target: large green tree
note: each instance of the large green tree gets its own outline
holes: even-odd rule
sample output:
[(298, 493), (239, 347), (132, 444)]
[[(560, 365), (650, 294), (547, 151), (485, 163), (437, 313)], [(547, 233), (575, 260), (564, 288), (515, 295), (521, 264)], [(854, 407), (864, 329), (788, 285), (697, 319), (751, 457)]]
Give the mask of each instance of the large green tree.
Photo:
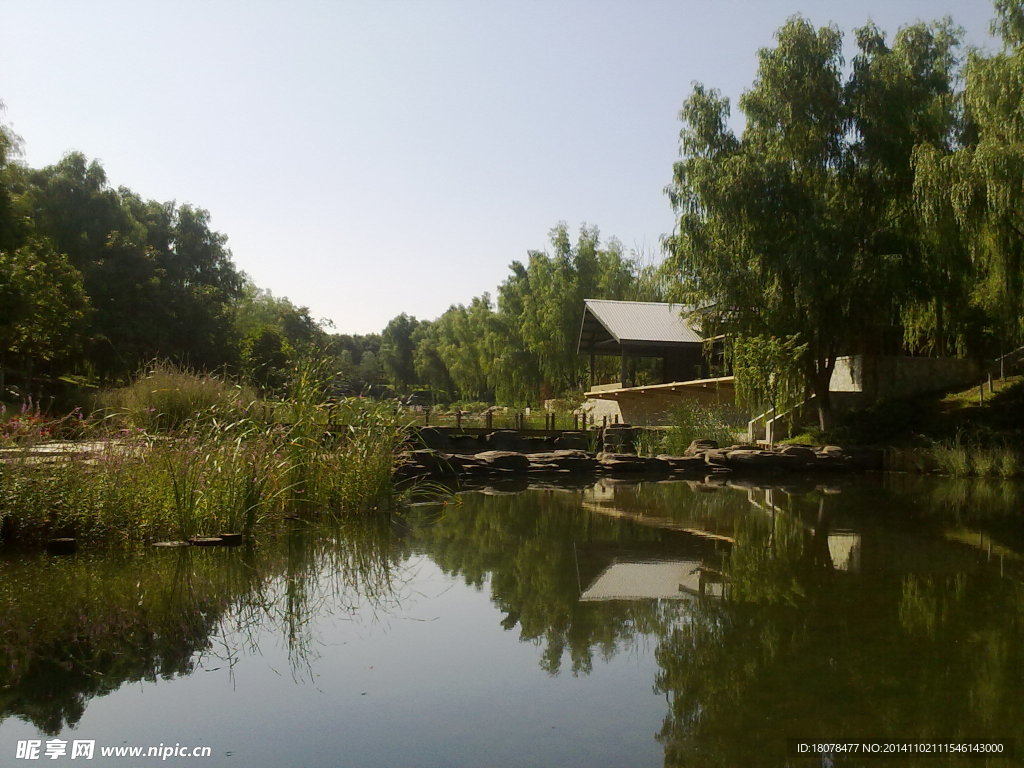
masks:
[(403, 313), (390, 320), (381, 335), (380, 361), (386, 374), (393, 385), (400, 391), (407, 391), (416, 382), (416, 371), (414, 355), (414, 335), (419, 323), (416, 318)]
[(412, 319), (394, 318), (385, 331), (381, 357), (393, 381), (401, 385), (408, 373), (405, 338), (410, 339), (413, 374), (420, 383), (449, 394), (476, 399), (494, 399), (505, 404), (530, 405), (549, 397), (580, 389), (585, 380), (586, 367), (575, 351), (584, 302), (588, 298), (660, 300), (663, 283), (653, 266), (642, 267), (625, 253), (621, 244), (614, 238), (602, 245), (598, 228), (582, 225), (574, 242), (566, 223), (559, 223), (549, 232), (550, 251), (529, 250), (527, 262), (513, 261), (508, 278), (499, 286), (495, 303), (488, 293), (449, 308), (440, 318), (411, 329)]
[(37, 364), (68, 356), (81, 342), (84, 320), (89, 308), (80, 273), (69, 264), (66, 257), (55, 252), (47, 241), (31, 240), (19, 248), (9, 251), (0, 250), (0, 398), (5, 390), (4, 366), (14, 361), (31, 371)]
[(948, 24), (904, 29), (891, 51), (871, 25), (857, 32), (861, 51), (849, 81), (844, 81), (840, 31), (833, 27), (816, 28), (801, 17), (793, 17), (776, 33), (777, 46), (760, 50), (757, 78), (739, 102), (747, 122), (740, 137), (729, 128), (730, 100), (698, 84), (682, 108), (681, 154), (668, 193), (679, 218), (674, 232), (666, 240), (669, 267), (677, 278), (676, 297), (697, 308), (709, 330), (747, 337), (791, 339), (802, 352), (798, 362), (809, 391), (814, 395), (823, 429), (831, 425), (830, 381), (839, 355), (893, 351), (902, 339), (899, 315), (910, 299), (922, 295), (916, 286), (922, 249), (914, 238), (911, 154), (918, 142), (945, 142), (951, 129), (950, 82), (956, 33)]
[(95, 311), (91, 314), (87, 360), (101, 377), (118, 377), (131, 373), (147, 359), (160, 355), (208, 369), (235, 361), (238, 339), (234, 332), (232, 305), (241, 295), (242, 279), (232, 263), (224, 235), (211, 229), (209, 212), (192, 206), (145, 201), (128, 189), (112, 189), (101, 165), (74, 151), (54, 165), (28, 172), (24, 196), (36, 230), (51, 240), (81, 274)]
[[(993, 56), (973, 51), (965, 65), (963, 102), (966, 122), (962, 143), (948, 153), (929, 146), (920, 147), (915, 155), (918, 202), (923, 220), (938, 232), (950, 232), (965, 254), (955, 268), (969, 276), (965, 305), (985, 314), (1002, 347), (1019, 343), (1024, 335), (1024, 146), (1024, 3), (1019, 0), (996, 0), (992, 31), (1003, 39), (1003, 50)], [(969, 270), (959, 265), (967, 261)]]

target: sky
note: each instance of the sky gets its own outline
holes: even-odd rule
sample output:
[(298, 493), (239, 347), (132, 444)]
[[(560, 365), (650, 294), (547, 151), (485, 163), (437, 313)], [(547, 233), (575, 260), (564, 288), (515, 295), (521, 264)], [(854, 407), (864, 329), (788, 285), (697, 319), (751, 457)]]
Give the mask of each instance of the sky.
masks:
[(431, 320), (451, 306), (495, 289), (508, 275), (508, 265), (548, 246), (548, 231), (559, 222), (595, 225), (646, 261), (661, 260), (660, 239), (673, 228), (673, 214), (664, 190), (678, 155), (679, 109), (696, 81), (718, 89), (735, 103), (755, 77), (758, 48), (771, 46), (776, 29), (797, 12), (817, 25), (836, 24), (845, 34), (848, 59), (853, 53), (852, 31), (870, 19), (891, 35), (903, 24), (949, 16), (965, 29), (965, 42), (992, 51), (999, 47), (987, 32), (993, 13), (990, 0), (541, 0), (297, 0), (266, 2), (259, 0), (89, 0), (0, 0), (0, 118), (24, 140), (23, 162), (40, 168), (77, 149), (102, 163), (112, 186), (126, 186), (145, 198), (191, 204), (210, 210), (213, 228), (227, 235), (235, 263), (259, 285), (331, 321), (340, 333), (377, 333), (400, 312)]

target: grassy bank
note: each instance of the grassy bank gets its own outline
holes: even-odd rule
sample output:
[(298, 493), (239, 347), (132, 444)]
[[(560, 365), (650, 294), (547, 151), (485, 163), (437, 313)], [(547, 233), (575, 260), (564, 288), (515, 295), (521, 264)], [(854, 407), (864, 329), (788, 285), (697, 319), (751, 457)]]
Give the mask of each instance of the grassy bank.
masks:
[[(74, 417), (49, 424), (38, 422), (5, 432), (6, 447), (0, 465), (0, 528), (4, 542), (34, 542), (57, 536), (137, 542), (166, 538), (179, 539), (230, 532), (252, 535), (285, 516), (313, 514), (340, 517), (363, 515), (391, 504), (394, 494), (391, 478), (393, 459), (406, 437), (401, 422), (391, 406), (358, 398), (328, 403), (323, 398), (329, 382), (323, 365), (309, 360), (295, 369), (290, 398), (280, 403), (261, 403), (249, 392), (222, 379), (161, 367), (148, 373), (126, 389), (106, 395), (106, 407), (90, 419)], [(70, 430), (91, 440), (86, 451), (79, 444), (63, 456), (39, 452), (40, 444)]]
[(886, 467), (897, 471), (983, 477), (1009, 478), (1024, 476), (1024, 376), (1014, 376), (992, 382), (992, 388), (978, 386), (906, 399), (887, 401), (840, 416), (834, 429), (828, 432), (809, 430), (784, 442), (828, 443), (881, 447), (886, 449)]

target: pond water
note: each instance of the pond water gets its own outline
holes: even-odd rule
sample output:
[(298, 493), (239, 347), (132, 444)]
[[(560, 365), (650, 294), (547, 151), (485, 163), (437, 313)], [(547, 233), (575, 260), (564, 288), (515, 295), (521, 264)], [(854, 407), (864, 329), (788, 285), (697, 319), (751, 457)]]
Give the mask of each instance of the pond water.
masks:
[[(72, 752), (93, 743), (92, 765), (327, 766), (707, 766), (862, 765), (861, 757), (839, 757), (831, 762), (787, 755), (787, 739), (975, 742), (1016, 737), (1024, 720), (1024, 494), (1020, 485), (944, 481), (891, 475), (776, 488), (677, 482), (599, 482), (581, 487), (470, 491), (445, 504), (416, 505), (393, 519), (337, 528), (300, 522), (251, 548), (3, 556), (0, 560), (0, 765), (26, 764), (33, 739), (46, 764), (75, 763)], [(114, 747), (209, 748), (210, 757), (128, 758), (101, 754)], [(899, 765), (1007, 765), (1016, 759), (943, 757), (899, 759)]]

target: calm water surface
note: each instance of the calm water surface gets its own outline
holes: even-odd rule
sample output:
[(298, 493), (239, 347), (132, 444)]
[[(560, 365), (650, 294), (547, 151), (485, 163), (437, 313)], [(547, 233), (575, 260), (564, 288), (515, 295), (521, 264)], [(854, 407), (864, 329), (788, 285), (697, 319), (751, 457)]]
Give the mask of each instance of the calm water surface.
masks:
[[(351, 767), (392, 766), (799, 766), (828, 764), (787, 756), (786, 739), (955, 741), (1018, 737), (1024, 717), (1024, 496), (1020, 485), (940, 481), (894, 476), (775, 488), (710, 486), (698, 483), (601, 483), (573, 488), (467, 492), (451, 504), (415, 506), (393, 520), (334, 529), (300, 522), (255, 548), (170, 550), (51, 557), (7, 554), (0, 561), (0, 765), (31, 765), (16, 756), (18, 741), (95, 741), (94, 759), (40, 758), (35, 764)], [(210, 746), (207, 759), (102, 757), (100, 746)], [(869, 765), (1010, 765), (1016, 760), (934, 758), (867, 761)], [(833, 765), (862, 765), (865, 761), (846, 757)]]

